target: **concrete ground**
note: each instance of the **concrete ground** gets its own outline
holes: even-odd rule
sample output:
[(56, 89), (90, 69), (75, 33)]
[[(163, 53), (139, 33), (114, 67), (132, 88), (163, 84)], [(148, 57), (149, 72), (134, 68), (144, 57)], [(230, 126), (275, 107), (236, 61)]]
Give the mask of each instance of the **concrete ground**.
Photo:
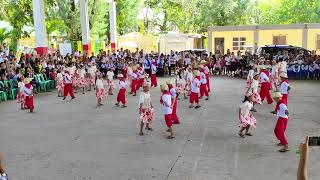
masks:
[[(263, 105), (256, 108), (260, 111), (254, 114), (258, 122), (258, 127), (251, 132), (255, 135), (244, 139), (238, 138), (237, 114), (245, 84), (245, 80), (220, 77), (212, 79), (213, 95), (210, 101), (202, 102), (203, 107), (197, 110), (188, 108), (188, 100), (179, 100), (178, 111), (182, 124), (175, 126), (176, 136), (174, 140), (166, 140), (165, 126), (159, 101), (160, 94), (158, 88), (152, 90), (153, 103), (156, 109), (156, 116), (153, 124), (154, 132), (146, 132), (142, 138), (138, 134), (139, 121), (137, 112), (138, 106), (138, 97), (128, 96), (128, 109), (117, 108), (113, 105), (115, 101), (115, 96), (108, 98), (104, 106), (97, 108), (94, 93), (89, 91), (85, 95), (77, 94), (75, 100), (62, 101), (55, 92), (38, 95), (35, 99), (36, 113), (32, 114), (19, 110), (19, 105), (13, 101), (9, 101), (0, 103), (0, 151), (5, 155), (5, 168), (11, 180), (156, 180), (289, 180), (295, 179), (299, 156), (297, 153), (298, 147), (306, 135), (320, 136), (320, 93), (320, 82), (300, 81), (291, 82), (292, 89), (289, 99), (290, 118), (287, 130), (287, 135), (291, 151), (284, 154), (277, 152), (276, 141), (273, 132), (276, 121), (276, 117), (268, 112), (275, 106)], [(320, 147), (311, 148), (309, 163), (309, 176), (311, 180), (320, 179)]]

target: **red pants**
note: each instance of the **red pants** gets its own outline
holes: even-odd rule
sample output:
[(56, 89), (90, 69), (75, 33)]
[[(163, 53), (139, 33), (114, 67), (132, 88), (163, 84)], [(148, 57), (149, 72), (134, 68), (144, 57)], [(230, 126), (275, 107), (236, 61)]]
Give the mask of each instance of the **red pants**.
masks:
[(270, 84), (269, 82), (265, 82), (261, 84), (260, 94), (261, 100), (262, 103), (266, 97), (268, 104), (271, 104), (273, 101), (271, 97), (270, 90)]
[(66, 97), (69, 93), (71, 97), (74, 97), (72, 83), (68, 83), (70, 84), (65, 84), (64, 89), (64, 97)]
[(285, 131), (287, 126), (288, 120), (287, 118), (278, 117), (280, 118), (278, 120), (276, 126), (274, 130), (275, 135), (282, 145), (287, 145), (288, 143), (285, 136)]
[(34, 106), (33, 96), (26, 96), (25, 99), (25, 105), (28, 110), (29, 108), (31, 112), (32, 110), (33, 112)]
[(126, 89), (120, 89), (117, 96), (117, 103), (121, 103), (120, 102), (124, 105), (126, 104)]
[(139, 79), (138, 82), (138, 84), (136, 90), (139, 90), (140, 88), (140, 86), (141, 88), (144, 82), (144, 77), (143, 79)]
[(204, 95), (208, 97), (209, 95), (207, 88), (207, 84), (201, 84), (200, 87), (200, 97), (203, 97)]
[(189, 101), (191, 104), (195, 102), (195, 103), (199, 103), (199, 93), (191, 92), (189, 99)]
[(206, 86), (207, 84), (207, 88), (208, 92), (211, 92), (210, 85), (209, 75), (206, 75), (207, 82)]
[(175, 98), (173, 104), (174, 102), (173, 106), (172, 115), (172, 120), (173, 124), (180, 124), (179, 119), (179, 117), (177, 115), (177, 98)]
[(157, 87), (157, 79), (156, 74), (151, 74), (151, 86)]
[(172, 127), (172, 114), (166, 114), (165, 117), (165, 121), (168, 128)]
[[(283, 95), (282, 98), (283, 101), (282, 101), (287, 107), (288, 103), (288, 94), (281, 94)], [(279, 100), (275, 107), (274, 111), (275, 111), (276, 113), (279, 108), (279, 106), (281, 103)]]
[(137, 82), (137, 80), (135, 79), (133, 79), (131, 85), (131, 93), (136, 94)]

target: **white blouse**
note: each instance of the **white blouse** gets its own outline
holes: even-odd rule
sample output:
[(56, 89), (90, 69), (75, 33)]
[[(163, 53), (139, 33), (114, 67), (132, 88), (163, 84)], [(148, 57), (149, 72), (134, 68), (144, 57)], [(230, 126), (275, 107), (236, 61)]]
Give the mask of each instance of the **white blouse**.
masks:
[(248, 115), (253, 106), (253, 104), (248, 101), (245, 102), (240, 105), (240, 113), (244, 116)]
[(142, 108), (150, 108), (151, 106), (151, 96), (149, 92), (145, 93), (146, 92), (141, 92), (139, 99), (139, 108), (141, 103), (142, 104)]
[(96, 85), (97, 89), (103, 89), (104, 87), (103, 80), (99, 79), (96, 80)]

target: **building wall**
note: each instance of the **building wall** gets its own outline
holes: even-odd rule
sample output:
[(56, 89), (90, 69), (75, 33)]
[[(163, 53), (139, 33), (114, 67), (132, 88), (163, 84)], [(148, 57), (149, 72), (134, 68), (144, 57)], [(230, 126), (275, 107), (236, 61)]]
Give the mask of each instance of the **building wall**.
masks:
[(282, 35), (286, 36), (287, 45), (290, 45), (302, 47), (302, 29), (288, 29), (284, 30), (259, 30), (259, 37), (258, 46), (272, 45), (273, 43), (273, 36), (277, 36)]
[(246, 39), (246, 45), (254, 46), (254, 31), (220, 31), (218, 32), (212, 32), (212, 47), (211, 52), (215, 52), (216, 45), (215, 42), (215, 38), (224, 38), (224, 53), (226, 53), (228, 48), (231, 51), (235, 52), (237, 51), (233, 51), (233, 38), (236, 37), (245, 37)]
[(319, 53), (320, 49), (316, 49), (317, 34), (318, 35), (320, 35), (320, 29), (308, 29), (308, 44), (307, 42), (308, 46), (307, 44), (309, 50), (317, 50)]

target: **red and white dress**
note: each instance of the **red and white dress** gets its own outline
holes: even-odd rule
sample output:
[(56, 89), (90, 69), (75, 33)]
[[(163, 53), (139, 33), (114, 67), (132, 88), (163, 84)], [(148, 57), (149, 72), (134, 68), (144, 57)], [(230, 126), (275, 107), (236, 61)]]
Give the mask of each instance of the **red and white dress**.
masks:
[(141, 92), (139, 99), (139, 108), (141, 103), (142, 105), (141, 109), (140, 118), (141, 122), (146, 123), (152, 123), (152, 121), (154, 117), (154, 110), (151, 106), (151, 96), (149, 92), (145, 93), (146, 92)]
[(64, 87), (63, 77), (62, 73), (58, 73), (56, 79), (57, 86), (56, 87), (58, 91), (63, 91)]
[(108, 71), (107, 74), (108, 86), (109, 86), (108, 90), (109, 88), (109, 94), (111, 91), (112, 93), (115, 88), (114, 81), (113, 82), (114, 75), (115, 75), (113, 71)]
[(97, 69), (96, 70), (96, 66), (90, 66), (92, 67), (88, 67), (87, 77), (86, 82), (88, 85), (93, 85), (91, 86), (95, 85), (95, 73)]
[(250, 69), (247, 76), (246, 89), (247, 92), (250, 87), (254, 77), (254, 70), (252, 69)]
[(86, 73), (85, 69), (81, 68), (83, 69), (78, 69), (77, 71), (78, 77), (76, 81), (76, 86), (81, 88), (86, 86), (87, 84), (87, 82), (85, 78)]
[(104, 87), (103, 80), (101, 79), (97, 79), (96, 82), (96, 98), (98, 99), (102, 99), (106, 98), (107, 93)]
[(185, 89), (188, 93), (189, 95), (191, 90), (193, 79), (193, 74), (189, 72), (187, 72), (185, 76), (186, 84)]
[(256, 123), (257, 123), (256, 119), (255, 119), (250, 111), (253, 106), (253, 104), (248, 101), (245, 102), (240, 105), (240, 118), (239, 116), (240, 125), (238, 126), (243, 127), (247, 127), (249, 125), (255, 127), (256, 127)]
[(258, 91), (259, 83), (259, 81), (257, 80), (252, 79), (254, 80), (251, 83), (246, 95), (251, 96), (249, 95), (253, 95), (252, 98), (253, 98), (253, 102), (258, 104), (262, 104), (260, 95)]

